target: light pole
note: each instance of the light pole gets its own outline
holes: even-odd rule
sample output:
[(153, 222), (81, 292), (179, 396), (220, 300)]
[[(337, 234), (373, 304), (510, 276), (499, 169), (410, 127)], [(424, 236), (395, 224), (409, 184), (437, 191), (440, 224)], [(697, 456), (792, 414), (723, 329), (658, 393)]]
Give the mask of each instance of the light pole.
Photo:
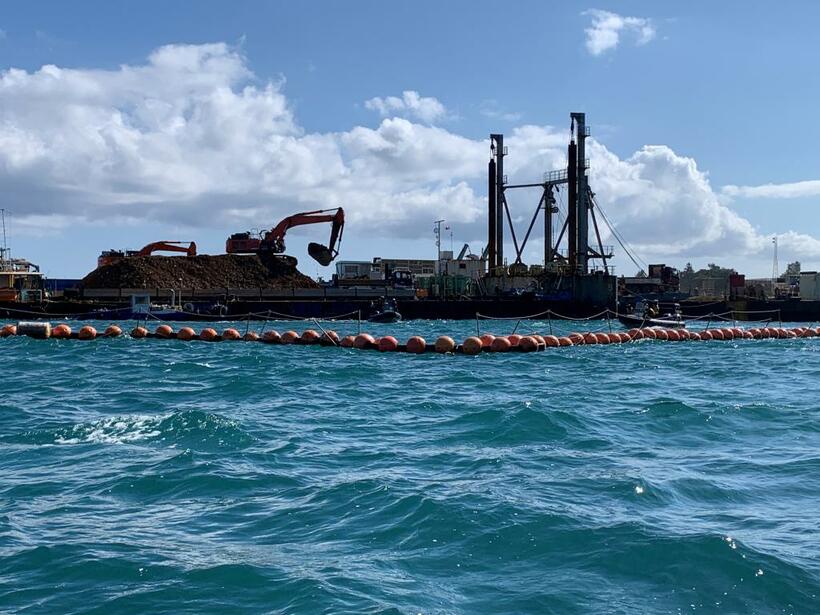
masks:
[(434, 231), (436, 238), (437, 253), (436, 268), (437, 273), (440, 273), (441, 249), (441, 224), (446, 220), (441, 219), (434, 222), (435, 226)]

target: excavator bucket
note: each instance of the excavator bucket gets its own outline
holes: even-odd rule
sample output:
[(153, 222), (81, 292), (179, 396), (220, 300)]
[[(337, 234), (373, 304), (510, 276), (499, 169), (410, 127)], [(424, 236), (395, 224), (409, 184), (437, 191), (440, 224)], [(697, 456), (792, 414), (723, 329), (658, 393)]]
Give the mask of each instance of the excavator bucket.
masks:
[(324, 267), (330, 264), (334, 258), (334, 256), (329, 248), (319, 243), (311, 242), (308, 246), (308, 252), (311, 257)]

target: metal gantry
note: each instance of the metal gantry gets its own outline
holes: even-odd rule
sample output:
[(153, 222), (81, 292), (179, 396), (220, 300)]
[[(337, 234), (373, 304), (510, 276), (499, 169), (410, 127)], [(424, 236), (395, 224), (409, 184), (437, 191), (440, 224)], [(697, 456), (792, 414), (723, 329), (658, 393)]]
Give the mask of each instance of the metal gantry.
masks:
[[(541, 182), (508, 185), (503, 171), (504, 157), (508, 154), (501, 134), (490, 134), (492, 156), (488, 166), (488, 256), (490, 274), (504, 269), (504, 216), (506, 218), (515, 251), (514, 265), (522, 265), (523, 253), (539, 215), (543, 210), (544, 222), (544, 263), (546, 269), (560, 268), (578, 274), (589, 274), (589, 259), (601, 259), (605, 271), (608, 271), (607, 259), (612, 258), (612, 249), (603, 247), (595, 213), (595, 196), (589, 187), (587, 172), (590, 166), (585, 156), (585, 141), (591, 132), (585, 124), (585, 113), (571, 113), (571, 138), (568, 147), (568, 168), (547, 172)], [(541, 188), (541, 195), (523, 239), (519, 245), (505, 191), (511, 189), (527, 189)], [(556, 240), (552, 240), (557, 212), (555, 193), (563, 183), (567, 185), (568, 200), (567, 215)], [(597, 251), (589, 245), (589, 219), (591, 215), (597, 242)], [(561, 254), (559, 247), (566, 234), (567, 256)]]

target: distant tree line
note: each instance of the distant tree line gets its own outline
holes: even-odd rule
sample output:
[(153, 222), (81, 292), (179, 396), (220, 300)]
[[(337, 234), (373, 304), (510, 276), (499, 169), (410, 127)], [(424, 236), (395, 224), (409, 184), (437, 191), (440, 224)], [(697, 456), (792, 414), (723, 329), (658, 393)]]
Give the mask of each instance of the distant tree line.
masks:
[(679, 274), (680, 286), (680, 291), (694, 294), (698, 294), (707, 289), (721, 295), (728, 291), (729, 285), (729, 277), (737, 273), (735, 269), (721, 267), (713, 263), (708, 264), (706, 268), (695, 271), (691, 263), (687, 263), (685, 267)]

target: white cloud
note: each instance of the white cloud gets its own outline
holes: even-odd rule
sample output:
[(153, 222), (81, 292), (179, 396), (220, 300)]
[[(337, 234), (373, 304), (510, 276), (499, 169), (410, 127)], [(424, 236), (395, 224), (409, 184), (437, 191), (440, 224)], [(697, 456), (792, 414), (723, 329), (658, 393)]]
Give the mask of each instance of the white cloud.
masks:
[(635, 17), (626, 17), (607, 11), (596, 9), (590, 9), (581, 14), (590, 17), (592, 21), (591, 26), (585, 29), (586, 37), (586, 49), (593, 55), (598, 56), (609, 50), (613, 50), (618, 46), (622, 33), (634, 37), (636, 45), (643, 45), (654, 39), (656, 35), (656, 29), (651, 19)]
[(400, 97), (391, 96), (385, 97), (375, 97), (365, 101), (365, 107), (370, 110), (376, 111), (383, 117), (394, 115), (414, 117), (426, 123), (433, 123), (447, 116), (447, 111), (443, 104), (434, 97), (421, 97), (417, 91), (405, 90)]
[[(268, 225), (295, 211), (344, 205), (348, 215), (347, 237), (429, 238), (431, 219), (446, 218), (463, 237), (485, 238), (487, 141), (466, 138), (444, 129), (398, 117), (385, 118), (375, 127), (356, 126), (336, 133), (309, 133), (298, 124), (279, 82), (259, 83), (236, 48), (219, 44), (190, 46), (172, 45), (157, 49), (144, 64), (109, 70), (82, 70), (45, 66), (33, 73), (11, 68), (0, 75), (0, 187), (21, 231), (49, 226), (57, 232), (72, 223), (100, 224), (126, 221), (197, 225), (226, 231)], [(646, 146), (624, 159), (592, 139), (587, 150), (592, 161), (591, 182), (601, 207), (642, 257), (725, 257), (764, 254), (771, 240), (731, 208), (731, 201), (717, 194), (693, 159), (679, 155), (667, 146)], [(525, 124), (508, 131), (506, 169), (511, 181), (532, 181), (566, 164), (566, 130)], [(807, 234), (783, 233), (780, 246), (796, 255), (820, 256), (820, 242)], [(528, 220), (532, 209), (517, 193), (509, 195), (514, 217)]]
[(729, 197), (754, 198), (798, 198), (805, 197), (820, 196), (820, 180), (808, 180), (799, 182), (775, 184), (770, 183), (756, 186), (745, 186), (727, 185), (722, 188), (722, 193)]

